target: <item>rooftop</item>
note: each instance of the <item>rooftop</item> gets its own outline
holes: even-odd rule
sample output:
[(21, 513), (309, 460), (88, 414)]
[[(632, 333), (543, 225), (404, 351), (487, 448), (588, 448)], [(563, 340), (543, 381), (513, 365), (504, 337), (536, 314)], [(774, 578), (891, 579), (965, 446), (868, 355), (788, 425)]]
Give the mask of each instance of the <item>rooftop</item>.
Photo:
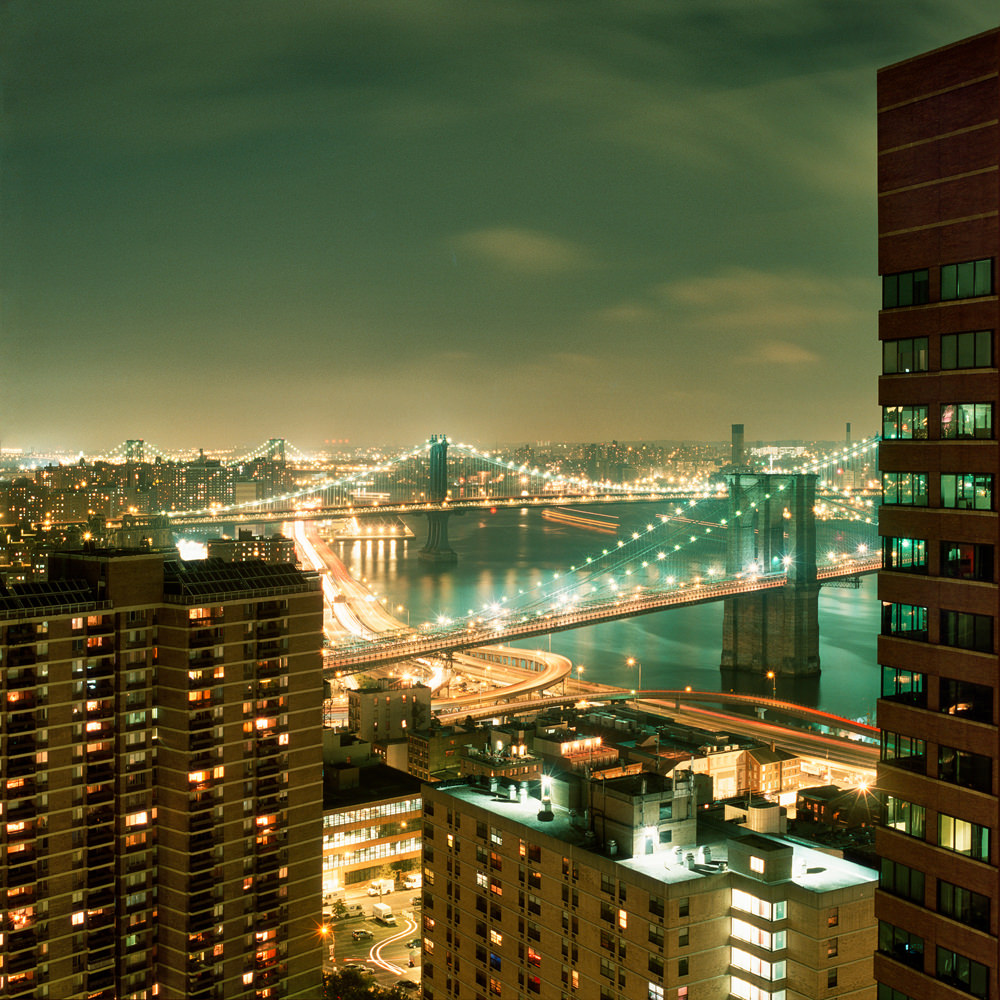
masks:
[[(699, 816), (697, 843), (666, 847), (655, 853), (628, 858), (614, 858), (617, 864), (669, 884), (717, 877), (727, 871), (731, 843), (751, 838), (755, 849), (771, 852), (792, 849), (791, 881), (808, 891), (820, 893), (876, 881), (877, 875), (873, 870), (781, 836), (762, 835), (734, 825)], [(603, 846), (587, 833), (584, 817), (557, 808), (551, 812), (552, 819), (540, 818), (542, 804), (536, 794), (511, 799), (505, 786), (492, 793), (487, 787), (463, 781), (437, 783), (433, 789), (469, 804), (522, 824), (527, 828), (598, 855), (607, 856)], [(689, 867), (689, 854), (693, 855), (693, 867)]]

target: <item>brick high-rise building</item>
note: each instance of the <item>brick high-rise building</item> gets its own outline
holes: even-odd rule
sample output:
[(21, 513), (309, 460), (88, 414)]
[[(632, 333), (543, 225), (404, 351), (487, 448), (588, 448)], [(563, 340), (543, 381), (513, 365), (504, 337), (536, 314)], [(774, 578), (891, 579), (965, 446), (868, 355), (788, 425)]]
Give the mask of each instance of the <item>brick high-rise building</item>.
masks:
[(885, 495), (879, 521), (884, 543), (884, 568), (878, 580), (884, 620), (877, 648), (883, 676), (878, 712), (883, 749), (877, 784), (885, 797), (885, 812), (876, 843), (883, 865), (876, 908), (880, 923), (876, 969), (880, 1000), (1000, 996), (998, 977), (998, 778), (997, 546), (1000, 542), (996, 492), (999, 469), (995, 422), (1000, 393), (997, 365), (997, 259), (1000, 254), (1000, 30), (993, 30), (880, 70), (878, 77), (878, 220), (882, 307), (878, 321), (884, 361), (878, 387), (885, 425), (880, 457)]
[(96, 1000), (162, 998), (312, 998), (320, 993), (322, 783), (320, 638), (322, 606), (318, 580), (287, 565), (166, 562), (163, 553), (94, 552), (53, 554), (47, 581), (0, 588), (0, 694), (4, 709), (0, 770), (0, 891), (4, 916), (0, 944), (0, 996)]
[(425, 1000), (484, 1000), (506, 996), (558, 1000), (793, 1000), (831, 997), (872, 1000), (875, 992), (872, 970), (874, 872), (777, 835), (767, 835), (699, 817), (692, 776), (638, 774), (566, 784), (539, 799), (539, 783), (474, 778), (424, 785), (422, 994)]

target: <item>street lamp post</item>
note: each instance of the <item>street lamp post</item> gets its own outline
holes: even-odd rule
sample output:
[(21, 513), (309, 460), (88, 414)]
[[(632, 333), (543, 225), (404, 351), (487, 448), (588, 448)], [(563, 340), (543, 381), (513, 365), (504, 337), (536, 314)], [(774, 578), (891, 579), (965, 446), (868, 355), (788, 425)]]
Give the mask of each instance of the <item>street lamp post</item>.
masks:
[(637, 667), (637, 689), (633, 692), (635, 696), (634, 704), (637, 711), (638, 699), (638, 692), (642, 690), (641, 669), (641, 662), (637, 661), (634, 657), (629, 657), (626, 661), (627, 666), (632, 667)]
[(776, 700), (776, 674), (774, 670), (770, 670), (766, 672), (766, 677), (771, 680), (772, 686), (772, 696), (773, 700)]

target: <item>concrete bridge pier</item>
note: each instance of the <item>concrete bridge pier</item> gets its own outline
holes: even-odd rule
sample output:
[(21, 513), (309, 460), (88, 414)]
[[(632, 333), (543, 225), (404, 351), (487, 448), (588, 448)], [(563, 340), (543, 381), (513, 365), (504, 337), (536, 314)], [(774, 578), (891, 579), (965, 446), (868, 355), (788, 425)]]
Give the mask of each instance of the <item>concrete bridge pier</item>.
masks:
[(729, 477), (731, 510), (728, 521), (727, 570), (734, 573), (755, 566), (759, 572), (777, 572), (784, 566), (789, 579), (784, 588), (725, 600), (721, 669), (762, 675), (771, 670), (778, 676), (811, 676), (820, 674), (818, 614), (819, 585), (816, 578), (815, 476), (736, 473)]
[(428, 511), (426, 515), (428, 522), (428, 531), (427, 540), (423, 548), (419, 550), (420, 561), (436, 564), (452, 564), (457, 562), (458, 558), (457, 553), (451, 548), (448, 538), (448, 520), (451, 515), (451, 511)]

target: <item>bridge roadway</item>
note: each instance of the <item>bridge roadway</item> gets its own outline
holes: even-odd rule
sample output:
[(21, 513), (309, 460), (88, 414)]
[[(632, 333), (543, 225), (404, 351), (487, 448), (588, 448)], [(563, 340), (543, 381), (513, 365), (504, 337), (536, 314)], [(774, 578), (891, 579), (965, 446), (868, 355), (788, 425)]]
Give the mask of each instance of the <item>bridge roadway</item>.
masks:
[[(679, 495), (663, 491), (640, 492), (562, 493), (523, 495), (515, 497), (485, 496), (446, 499), (440, 502), (423, 500), (385, 502), (368, 505), (359, 504), (303, 506), (248, 510), (230, 506), (195, 511), (165, 512), (148, 517), (166, 517), (171, 527), (211, 526), (219, 523), (258, 524), (292, 520), (320, 520), (343, 517), (361, 517), (377, 515), (417, 515), (429, 512), (476, 510), (480, 509), (560, 506), (565, 505), (660, 502), (674, 500), (689, 500), (693, 497), (726, 496), (715, 491), (693, 494), (689, 491)], [(108, 527), (119, 526), (109, 518)], [(269, 501), (257, 501), (262, 505)]]
[[(424, 635), (411, 632), (388, 639), (339, 646), (325, 654), (324, 667), (343, 673), (364, 667), (432, 654), (465, 649), (522, 639), (662, 610), (672, 607), (693, 605), (785, 586), (786, 576), (782, 573), (711, 583), (698, 583), (663, 591), (645, 592), (639, 596), (581, 605), (566, 613), (542, 612), (531, 618), (512, 622), (497, 621)], [(820, 582), (848, 578), (877, 571), (881, 566), (881, 556), (863, 560), (845, 561), (816, 571)]]
[[(482, 509), (587, 505), (663, 502), (690, 502), (713, 497), (723, 500), (727, 495), (724, 489), (713, 483), (703, 491), (688, 490), (673, 492), (668, 490), (579, 493), (547, 493), (514, 496), (482, 496), (445, 499), (441, 501), (415, 500), (386, 503), (309, 505), (246, 509), (245, 505), (225, 506), (188, 511), (164, 511), (143, 515), (129, 515), (133, 524), (147, 524), (158, 518), (166, 518), (171, 528), (204, 527), (225, 523), (256, 525), (291, 520), (322, 520), (345, 517), (420, 515), (428, 512), (478, 510)], [(106, 519), (106, 526), (113, 529), (123, 527), (123, 518)], [(867, 500), (870, 491), (854, 491), (851, 496)], [(82, 523), (70, 520), (51, 524), (65, 525)], [(255, 501), (259, 506), (282, 501)], [(823, 499), (824, 493), (818, 492), (817, 500)]]
[(444, 724), (459, 722), (467, 718), (531, 714), (552, 707), (575, 705), (584, 701), (592, 703), (637, 701), (642, 711), (675, 717), (682, 703), (704, 703), (751, 706), (827, 727), (833, 734), (804, 730), (774, 720), (688, 707), (683, 710), (690, 717), (690, 723), (709, 732), (726, 729), (764, 741), (780, 741), (782, 748), (798, 754), (825, 756), (832, 761), (852, 767), (874, 769), (879, 757), (879, 744), (845, 737), (836, 733), (850, 733), (870, 741), (877, 741), (880, 730), (869, 725), (796, 704), (768, 698), (730, 693), (665, 689), (652, 689), (637, 691), (588, 685), (589, 692), (498, 702), (496, 697), (507, 693), (503, 689), (480, 695), (480, 700), (492, 696), (491, 704), (448, 711), (448, 703), (442, 703), (440, 712), (435, 702), (435, 716)]

